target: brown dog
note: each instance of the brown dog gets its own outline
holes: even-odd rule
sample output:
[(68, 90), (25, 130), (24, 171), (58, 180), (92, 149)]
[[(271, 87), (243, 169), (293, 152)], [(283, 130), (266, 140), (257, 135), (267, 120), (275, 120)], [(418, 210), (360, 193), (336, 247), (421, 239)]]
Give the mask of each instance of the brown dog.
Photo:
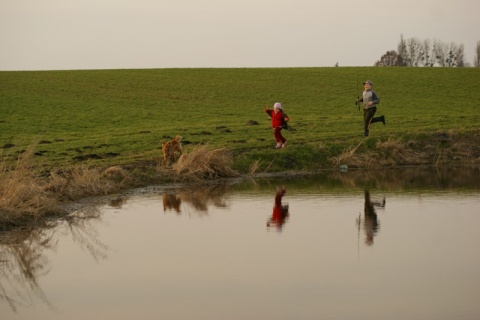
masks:
[(180, 142), (182, 138), (182, 137), (178, 135), (170, 141), (162, 143), (162, 151), (164, 160), (164, 164), (168, 164), (167, 165), (171, 164), (175, 162), (177, 158), (177, 153), (182, 154), (182, 148)]

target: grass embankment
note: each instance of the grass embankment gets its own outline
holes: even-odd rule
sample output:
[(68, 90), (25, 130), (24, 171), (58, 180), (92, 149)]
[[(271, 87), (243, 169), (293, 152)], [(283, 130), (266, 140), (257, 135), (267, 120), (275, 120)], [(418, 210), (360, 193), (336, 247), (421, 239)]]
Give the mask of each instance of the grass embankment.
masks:
[[(4, 162), (3, 181), (12, 176), (13, 168), (20, 168), (16, 159), (28, 152), (29, 146), (34, 146), (27, 175), (50, 183), (55, 177), (65, 179), (58, 185), (72, 187), (75, 172), (80, 176), (93, 169), (99, 177), (106, 177), (104, 170), (111, 167), (126, 171), (115, 178), (125, 186), (181, 179), (199, 180), (203, 177), (216, 177), (215, 168), (191, 169), (194, 162), (184, 161), (190, 169), (178, 169), (175, 175), (160, 166), (161, 143), (178, 134), (183, 136), (184, 151), (187, 155), (202, 145), (211, 150), (222, 150), (230, 156), (229, 169), (225, 169), (226, 162), (221, 161), (221, 175), (252, 172), (307, 171), (334, 168), (344, 164), (353, 167), (366, 167), (416, 165), (479, 165), (480, 124), (480, 68), (347, 68), (195, 69), (106, 70), (15, 72), (0, 72), (0, 145)], [(379, 123), (373, 124), (369, 138), (362, 138), (362, 114), (353, 103), (362, 90), (361, 82), (370, 78), (381, 101), (377, 114), (385, 114), (387, 121), (386, 127)], [(290, 117), (292, 130), (285, 132), (288, 143), (287, 149), (275, 150), (270, 121), (262, 109), (280, 100)], [(50, 187), (45, 188), (61, 195), (61, 189)], [(11, 199), (3, 188), (1, 197)], [(83, 196), (69, 192), (67, 198)], [(110, 185), (103, 178), (99, 178), (102, 184)], [(104, 193), (114, 190), (107, 187)]]

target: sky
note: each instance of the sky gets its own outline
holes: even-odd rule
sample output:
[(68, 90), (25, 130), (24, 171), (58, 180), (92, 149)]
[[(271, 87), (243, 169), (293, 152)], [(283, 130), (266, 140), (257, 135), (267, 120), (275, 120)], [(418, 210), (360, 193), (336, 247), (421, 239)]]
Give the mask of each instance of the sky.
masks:
[(387, 50), (396, 50), (401, 37), (436, 40), (464, 45), (466, 62), (473, 62), (476, 44), (480, 39), (480, 0), (336, 0), (332, 1), (316, 0), (0, 0), (0, 70), (57, 70), (102, 69), (177, 68), (225, 68), (299, 67), (362, 66), (372, 66)]

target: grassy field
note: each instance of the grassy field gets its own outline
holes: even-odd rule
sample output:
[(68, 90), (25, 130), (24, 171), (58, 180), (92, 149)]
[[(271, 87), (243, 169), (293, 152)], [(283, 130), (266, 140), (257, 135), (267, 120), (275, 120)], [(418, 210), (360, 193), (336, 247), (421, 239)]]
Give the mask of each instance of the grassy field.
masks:
[[(46, 170), (80, 163), (95, 166), (121, 165), (155, 161), (161, 156), (161, 143), (178, 134), (182, 136), (186, 154), (195, 146), (205, 144), (212, 148), (225, 148), (232, 151), (235, 169), (245, 172), (256, 161), (260, 170), (314, 170), (335, 167), (344, 162), (354, 166), (353, 156), (358, 152), (385, 148), (390, 153), (401, 144), (419, 149), (434, 143), (439, 147), (450, 148), (448, 136), (460, 136), (478, 146), (480, 126), (480, 68), (401, 68), (341, 67), (335, 68), (181, 69), (43, 71), (0, 72), (0, 152), (7, 163), (12, 162), (30, 146), (35, 145), (35, 163)], [(374, 88), (381, 101), (376, 115), (385, 114), (387, 125), (373, 124), (369, 138), (362, 138), (362, 112), (354, 105), (357, 95), (361, 95), (362, 82), (367, 79), (374, 81)], [(265, 106), (272, 106), (275, 101), (280, 101), (289, 115), (291, 130), (283, 132), (288, 141), (287, 149), (274, 150), (274, 140), (269, 118), (263, 111)], [(408, 165), (417, 163), (404, 154), (390, 165)], [(478, 161), (478, 147), (473, 146), (472, 161)], [(421, 158), (418, 163), (432, 162), (432, 159)], [(423, 139), (427, 142), (420, 144), (411, 143)], [(255, 120), (259, 125), (250, 125)]]

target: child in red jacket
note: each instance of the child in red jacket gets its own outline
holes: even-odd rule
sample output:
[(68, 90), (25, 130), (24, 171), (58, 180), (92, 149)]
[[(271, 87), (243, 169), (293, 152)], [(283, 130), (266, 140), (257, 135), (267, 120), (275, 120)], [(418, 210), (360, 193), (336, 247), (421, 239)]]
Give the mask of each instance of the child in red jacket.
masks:
[(283, 111), (282, 106), (280, 102), (276, 102), (274, 105), (273, 111), (267, 107), (265, 107), (265, 112), (271, 116), (272, 120), (272, 126), (274, 130), (274, 135), (276, 142), (276, 148), (284, 148), (286, 145), (286, 140), (283, 136), (281, 132), (283, 128)]

